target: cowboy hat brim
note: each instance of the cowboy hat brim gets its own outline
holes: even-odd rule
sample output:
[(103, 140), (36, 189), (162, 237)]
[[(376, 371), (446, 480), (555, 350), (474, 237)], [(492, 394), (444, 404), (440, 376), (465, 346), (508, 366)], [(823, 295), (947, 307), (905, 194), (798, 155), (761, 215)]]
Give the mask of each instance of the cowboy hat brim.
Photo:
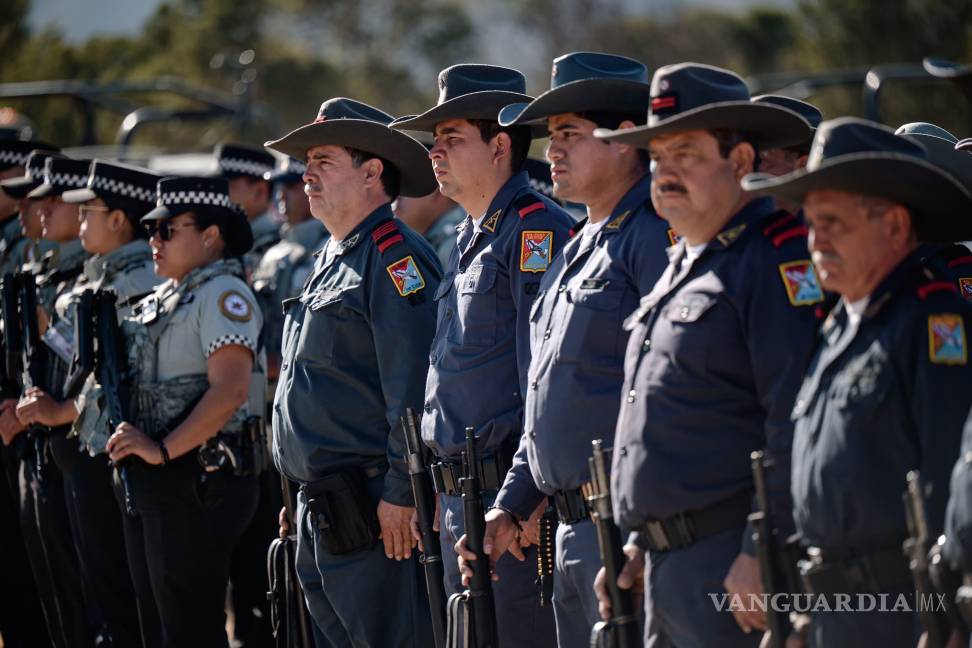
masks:
[[(880, 197), (905, 205), (915, 211), (923, 242), (951, 242), (972, 239), (972, 218), (964, 218), (956, 215), (972, 215), (972, 196), (959, 182), (930, 162), (904, 154), (874, 152), (843, 155), (824, 161), (812, 171), (800, 170), (778, 177), (761, 174), (752, 174), (743, 178), (742, 188), (756, 196), (772, 196), (800, 204), (809, 192), (823, 190), (835, 190)], [(907, 183), (893, 180), (907, 177)]]
[(636, 114), (640, 115), (643, 122), (650, 102), (651, 93), (649, 84), (624, 79), (590, 78), (570, 82), (544, 92), (531, 102), (512, 104), (503, 108), (498, 115), (498, 121), (503, 126), (526, 125), (540, 125), (545, 127), (547, 118), (554, 115), (590, 111), (604, 111)]
[(813, 129), (803, 117), (794, 111), (779, 106), (745, 101), (729, 101), (709, 104), (685, 111), (664, 119), (654, 121), (650, 120), (647, 125), (618, 130), (598, 129), (594, 132), (595, 137), (646, 148), (651, 139), (659, 136), (696, 129), (731, 129), (754, 133), (758, 138), (759, 147), (766, 149), (801, 145), (813, 136)]
[[(479, 119), (496, 121), (500, 111), (508, 105), (515, 103), (531, 102), (533, 98), (528, 95), (507, 91), (488, 90), (464, 94), (444, 102), (419, 115), (410, 115), (401, 117), (393, 121), (389, 126), (394, 129), (430, 132), (434, 133), (436, 125), (442, 122), (457, 119)], [(546, 124), (530, 125), (531, 137), (535, 139), (547, 136)]]
[(279, 139), (266, 142), (266, 147), (300, 160), (304, 159), (308, 150), (314, 147), (326, 145), (346, 146), (371, 153), (387, 160), (396, 166), (401, 178), (401, 195), (409, 197), (423, 197), (438, 188), (426, 148), (410, 136), (373, 121), (358, 119), (339, 118), (311, 123), (296, 129)]

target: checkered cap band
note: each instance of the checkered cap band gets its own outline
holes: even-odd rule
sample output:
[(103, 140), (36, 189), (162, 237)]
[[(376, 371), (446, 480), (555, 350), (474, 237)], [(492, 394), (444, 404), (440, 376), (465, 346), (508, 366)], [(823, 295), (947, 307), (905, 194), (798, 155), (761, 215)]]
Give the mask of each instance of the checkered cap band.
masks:
[(104, 191), (129, 199), (146, 203), (152, 203), (156, 197), (156, 191), (154, 186), (150, 188), (140, 186), (112, 178), (100, 176), (94, 176), (88, 185), (91, 189)]
[(215, 192), (186, 190), (180, 190), (180, 191), (161, 193), (157, 202), (157, 206), (161, 207), (167, 205), (191, 204), (198, 205), (209, 205), (230, 208), (233, 206), (229, 198), (228, 194)]
[(26, 162), (29, 155), (29, 151), (0, 150), (0, 164), (4, 164), (12, 166), (23, 166)]
[(232, 172), (261, 177), (262, 179), (263, 174), (274, 170), (273, 165), (246, 159), (238, 158), (221, 158), (219, 161), (220, 168), (224, 171)]

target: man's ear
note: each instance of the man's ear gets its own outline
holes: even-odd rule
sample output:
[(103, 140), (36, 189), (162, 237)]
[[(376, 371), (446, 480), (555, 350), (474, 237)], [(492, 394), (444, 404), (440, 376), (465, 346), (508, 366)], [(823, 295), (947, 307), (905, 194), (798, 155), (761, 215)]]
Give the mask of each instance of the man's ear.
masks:
[(755, 169), (755, 163), (756, 153), (754, 148), (749, 142), (740, 142), (730, 151), (729, 158), (735, 175), (737, 180), (741, 180), (743, 176), (753, 172)]
[(493, 138), (494, 145), (493, 154), (493, 162), (498, 163), (505, 157), (509, 157), (511, 152), (512, 142), (508, 133), (501, 132)]
[(127, 220), (128, 220), (124, 212), (120, 209), (114, 209), (108, 213), (108, 226), (111, 231), (118, 231), (123, 228)]
[(380, 179), (383, 172), (383, 164), (379, 158), (371, 158), (364, 163), (365, 167), (365, 180), (366, 186), (373, 186), (380, 185)]
[(799, 156), (796, 161), (795, 170), (799, 170), (805, 168), (807, 164), (809, 156), (808, 154), (804, 154)]
[(907, 208), (899, 204), (895, 204), (885, 212), (884, 217), (890, 225), (890, 232), (894, 243), (899, 246), (903, 247), (908, 244), (912, 237), (913, 233), (913, 226), (911, 214)]

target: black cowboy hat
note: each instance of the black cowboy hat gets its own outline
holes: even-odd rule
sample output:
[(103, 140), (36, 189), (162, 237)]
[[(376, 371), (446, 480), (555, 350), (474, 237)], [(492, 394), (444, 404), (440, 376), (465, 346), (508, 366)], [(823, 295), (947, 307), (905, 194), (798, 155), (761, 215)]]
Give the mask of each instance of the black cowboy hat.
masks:
[(223, 177), (169, 177), (158, 180), (156, 207), (139, 220), (143, 224), (154, 221), (169, 219), (187, 212), (204, 212), (218, 218), (225, 244), (225, 256), (239, 256), (252, 249), (253, 239), (252, 230), (243, 211), (230, 200), (228, 181)]
[(531, 102), (508, 105), (499, 112), (498, 121), (503, 126), (546, 124), (546, 119), (552, 115), (590, 111), (606, 111), (624, 114), (643, 114), (650, 101), (650, 88), (647, 68), (638, 61), (623, 56), (593, 52), (576, 52), (561, 56), (554, 60), (551, 75), (551, 89), (541, 94)]
[(597, 129), (594, 134), (600, 138), (643, 147), (654, 137), (695, 129), (731, 129), (752, 133), (757, 139), (758, 145), (765, 148), (781, 148), (798, 145), (806, 140), (811, 128), (808, 122), (795, 111), (767, 102), (752, 102), (748, 88), (742, 78), (730, 71), (707, 65), (692, 63), (681, 63), (660, 68), (654, 74), (651, 85), (651, 96), (646, 125), (617, 130)]
[(148, 170), (123, 164), (96, 159), (91, 164), (86, 188), (65, 191), (61, 198), (67, 203), (83, 203), (93, 199), (100, 198), (110, 205), (128, 205), (146, 212), (156, 204), (157, 185), (162, 176)]
[(50, 156), (45, 161), (42, 183), (27, 194), (26, 198), (37, 199), (52, 196), (59, 196), (68, 191), (85, 187), (88, 180), (89, 170), (92, 160), (88, 159), (77, 159), (58, 156)]
[(972, 194), (950, 175), (930, 161), (925, 148), (910, 139), (895, 135), (892, 130), (882, 125), (857, 118), (846, 117), (823, 122), (818, 128), (806, 168), (778, 177), (752, 173), (741, 180), (743, 188), (753, 194), (780, 197), (795, 203), (801, 203), (808, 192), (820, 190), (837, 190), (885, 198), (911, 208), (923, 242), (949, 242), (972, 238), (972, 219), (956, 219), (955, 214), (972, 214)]
[(58, 154), (53, 150), (36, 149), (31, 151), (24, 165), (26, 173), (22, 176), (7, 179), (0, 181), (0, 188), (3, 192), (16, 199), (22, 199), (30, 192), (42, 184), (45, 164), (48, 158)]
[(419, 197), (427, 195), (436, 189), (437, 185), (426, 148), (410, 136), (388, 127), (392, 120), (391, 116), (367, 104), (342, 97), (330, 99), (323, 103), (314, 122), (301, 127), (276, 140), (266, 142), (265, 146), (294, 158), (304, 159), (308, 150), (316, 146), (327, 145), (347, 146), (373, 154), (387, 160), (397, 168), (401, 177), (401, 194), (408, 197)]
[[(390, 126), (395, 129), (434, 132), (436, 124), (453, 119), (479, 119), (495, 121), (500, 110), (509, 104), (529, 102), (534, 99), (526, 93), (526, 81), (522, 73), (515, 69), (483, 64), (458, 64), (441, 71), (438, 77), (439, 97), (436, 106), (419, 115), (410, 115), (397, 118)], [(546, 124), (531, 126), (531, 134), (535, 137), (546, 136)]]
[(815, 106), (802, 100), (782, 95), (766, 94), (753, 97), (753, 102), (777, 105), (791, 110), (801, 115), (811, 125), (805, 140), (799, 144), (788, 148), (799, 149), (803, 153), (808, 152), (816, 130), (822, 120), (822, 112)]
[(939, 57), (925, 57), (923, 60), (923, 66), (926, 71), (933, 76), (946, 79), (954, 80), (959, 78), (972, 76), (972, 65), (966, 65), (958, 63)]
[(948, 131), (931, 123), (923, 122), (913, 122), (901, 126), (894, 132), (897, 135), (906, 137), (922, 145), (926, 150), (929, 161), (945, 170), (972, 192), (972, 154), (955, 148), (958, 143), (957, 138)]

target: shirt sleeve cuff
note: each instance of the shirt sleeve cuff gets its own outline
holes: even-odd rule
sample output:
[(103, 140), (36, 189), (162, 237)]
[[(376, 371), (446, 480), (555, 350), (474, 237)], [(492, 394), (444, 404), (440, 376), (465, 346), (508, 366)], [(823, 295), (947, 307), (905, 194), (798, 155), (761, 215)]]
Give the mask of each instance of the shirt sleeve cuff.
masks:
[(545, 496), (542, 492), (537, 489), (533, 483), (527, 484), (521, 479), (507, 479), (495, 499), (494, 506), (507, 510), (515, 515), (520, 520), (527, 520)]
[(401, 478), (390, 471), (385, 475), (384, 482), (384, 486), (382, 494), (382, 499), (387, 502), (398, 506), (413, 507), (414, 503), (410, 480), (406, 478)]

